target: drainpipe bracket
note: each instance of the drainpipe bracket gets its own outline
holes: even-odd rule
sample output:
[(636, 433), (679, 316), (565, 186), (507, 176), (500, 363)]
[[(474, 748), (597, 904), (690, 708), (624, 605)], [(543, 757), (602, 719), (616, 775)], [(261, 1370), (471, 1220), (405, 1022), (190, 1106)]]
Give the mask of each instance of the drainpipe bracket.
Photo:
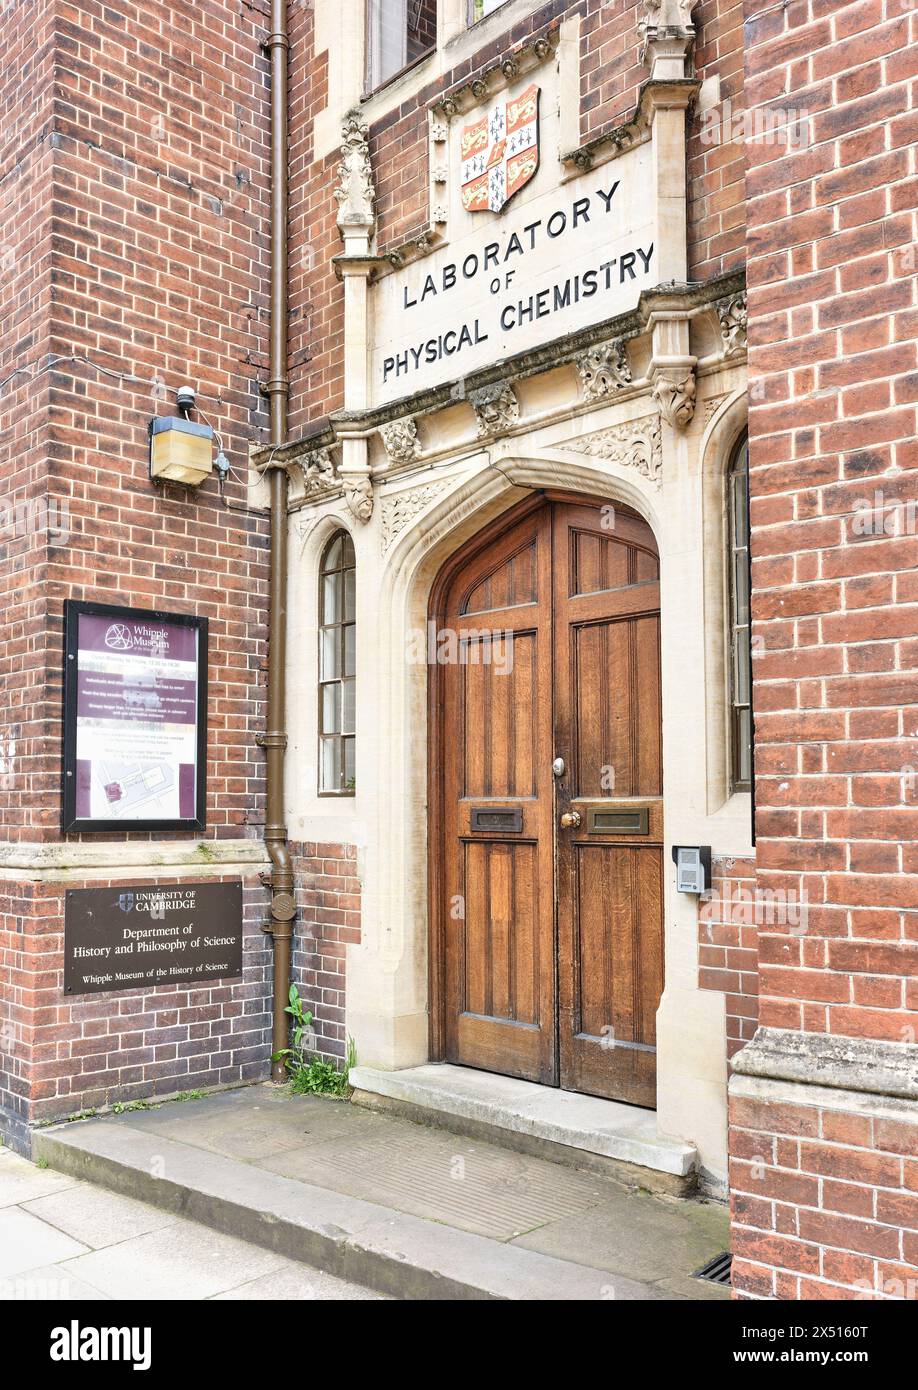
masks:
[(272, 48), (282, 48), (288, 52), (290, 48), (290, 44), (288, 36), (282, 32), (268, 32), (259, 41), (261, 49), (266, 53), (270, 54)]
[(256, 732), (255, 741), (258, 746), (265, 748), (277, 748), (286, 749), (288, 742), (288, 737), (285, 731), (269, 730)]
[(271, 936), (275, 941), (286, 940), (290, 941), (293, 937), (292, 923), (288, 923), (276, 922), (268, 918), (262, 925), (261, 930), (264, 934)]
[(289, 377), (281, 377), (279, 378), (272, 378), (259, 384), (259, 391), (262, 396), (267, 397), (277, 394), (285, 396), (289, 394)]

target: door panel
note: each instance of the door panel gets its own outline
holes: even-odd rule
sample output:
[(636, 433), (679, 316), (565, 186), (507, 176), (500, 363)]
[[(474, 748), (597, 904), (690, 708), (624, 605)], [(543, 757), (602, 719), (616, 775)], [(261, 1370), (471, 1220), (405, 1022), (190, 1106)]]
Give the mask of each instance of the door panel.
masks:
[[(650, 1106), (655, 1102), (655, 1016), (662, 988), (662, 795), (658, 562), (652, 533), (643, 521), (622, 509), (548, 501), (463, 558), (443, 591), (438, 619), (445, 645), (454, 655), (437, 669), (440, 854), (431, 876), (440, 896), (444, 1052), (451, 1061)], [(579, 813), (580, 825), (561, 826), (561, 816)], [(563, 776), (551, 775), (556, 756), (565, 761)]]
[[(615, 510), (566, 505), (555, 508), (554, 644), (556, 744), (568, 766), (557, 786), (560, 1085), (647, 1106), (655, 1104), (655, 1017), (662, 988), (662, 788), (658, 565), (651, 531), (643, 521)], [(560, 816), (579, 812), (580, 824), (565, 829)], [(604, 522), (612, 519), (615, 529), (605, 534)]]
[(446, 1059), (547, 1083), (556, 1082), (557, 1029), (556, 1024), (551, 783), (551, 515), (544, 509), (525, 519), (469, 560), (446, 590), (440, 631), (457, 634), (458, 662), (440, 667), (443, 695), (442, 726), (445, 925)]

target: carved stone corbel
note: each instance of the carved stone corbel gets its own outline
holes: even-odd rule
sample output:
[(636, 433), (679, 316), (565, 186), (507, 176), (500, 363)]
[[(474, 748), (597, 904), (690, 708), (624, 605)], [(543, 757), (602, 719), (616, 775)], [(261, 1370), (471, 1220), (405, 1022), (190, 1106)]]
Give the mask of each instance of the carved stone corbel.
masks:
[(411, 462), (422, 452), (415, 422), (411, 416), (382, 425), (379, 431), (389, 459), (394, 464), (405, 464)]
[(672, 428), (684, 429), (689, 425), (694, 415), (696, 391), (696, 379), (693, 365), (686, 364), (658, 368), (652, 388), (652, 397), (659, 407), (662, 416)]
[(747, 297), (745, 291), (726, 299), (718, 301), (716, 306), (721, 330), (724, 358), (728, 358), (744, 353), (747, 345)]
[(374, 495), (372, 482), (369, 476), (365, 474), (355, 476), (343, 475), (341, 479), (345, 500), (351, 512), (357, 520), (363, 523), (367, 523), (372, 515), (374, 503)]
[(518, 423), (520, 416), (520, 408), (518, 398), (509, 382), (498, 382), (493, 385), (469, 392), (468, 398), (476, 413), (479, 438), (494, 437), (506, 432)]
[(576, 360), (583, 396), (588, 400), (599, 398), (631, 383), (632, 376), (623, 341), (619, 338), (609, 342), (596, 345), (579, 355)]

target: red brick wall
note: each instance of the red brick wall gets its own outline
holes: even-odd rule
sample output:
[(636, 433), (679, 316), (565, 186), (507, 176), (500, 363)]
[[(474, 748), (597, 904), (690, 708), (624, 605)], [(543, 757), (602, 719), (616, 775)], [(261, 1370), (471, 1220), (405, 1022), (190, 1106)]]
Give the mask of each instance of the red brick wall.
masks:
[[(268, 91), (263, 9), (227, 1), (137, 0), (122, 4), (61, 0), (55, 5), (13, 5), (0, 14), (0, 278), (0, 383), (21, 366), (29, 370), (0, 386), (0, 478), (5, 496), (33, 500), (37, 517), (50, 515), (58, 532), (32, 525), (0, 540), (4, 620), (0, 634), (0, 841), (52, 842), (59, 838), (62, 618), (65, 598), (94, 599), (208, 616), (210, 627), (206, 839), (258, 838), (263, 822), (263, 758), (253, 739), (263, 726), (268, 521), (222, 507), (214, 478), (196, 492), (150, 484), (147, 424), (154, 414), (174, 413), (174, 388), (191, 381), (234, 469), (227, 495), (241, 505), (250, 443), (264, 440), (266, 415), (258, 384), (266, 377), (268, 260)], [(27, 1122), (96, 1105), (268, 1074), (270, 941), (261, 932), (267, 896), (255, 877), (246, 878), (245, 978), (192, 991), (162, 989), (69, 999), (61, 991), (63, 883), (19, 879), (11, 873), (0, 882), (0, 1109), (20, 1137)], [(343, 1051), (343, 925), (319, 912), (323, 952), (316, 1005), (322, 1047)], [(295, 319), (291, 339), (295, 371), (301, 342)], [(326, 989), (324, 957), (338, 984)], [(297, 23), (310, 8), (290, 6)]]
[(823, 1106), (766, 1103), (735, 1097), (731, 1105), (730, 1168), (734, 1288), (744, 1297), (795, 1299), (918, 1299), (918, 1122), (851, 1113)]
[(745, 169), (742, 0), (702, 0), (693, 15), (698, 36), (695, 51), (695, 69), (698, 77), (706, 80), (719, 79), (719, 101), (689, 123), (688, 160), (689, 277), (703, 282), (745, 264)]
[(0, 806), (18, 807), (19, 793), (15, 776), (24, 742), (31, 747), (41, 731), (36, 722), (35, 707), (43, 677), (43, 663), (36, 635), (43, 630), (46, 601), (42, 584), (48, 547), (47, 510), (47, 419), (48, 377), (28, 381), (26, 367), (49, 348), (50, 337), (48, 310), (52, 293), (50, 200), (53, 159), (51, 78), (53, 66), (49, 8), (36, 5), (6, 6), (0, 18), (0, 213), (0, 561), (0, 603), (4, 617), (0, 635)]
[[(22, 102), (22, 85), (9, 84), (3, 127), (15, 133), (6, 150), (9, 259), (14, 269), (13, 319), (3, 337), (0, 379), (17, 367), (47, 366), (46, 350), (63, 357), (88, 356), (95, 365), (65, 360), (33, 382), (20, 375), (0, 393), (1, 468), (67, 520), (64, 544), (34, 534), (16, 543), (16, 607), (4, 624), (0, 661), (1, 700), (16, 748), (0, 788), (3, 835), (12, 839), (54, 838), (59, 820), (62, 601), (74, 597), (169, 608), (210, 617), (212, 652), (207, 816), (211, 835), (238, 835), (257, 811), (262, 767), (251, 751), (263, 681), (266, 523), (222, 508), (213, 480), (197, 493), (152, 485), (147, 478), (148, 420), (173, 408), (174, 388), (187, 380), (198, 386), (238, 477), (245, 473), (249, 440), (261, 439), (264, 416), (257, 383), (264, 346), (266, 142), (265, 60), (258, 47), (259, 16), (226, 3), (200, 10), (153, 0), (112, 8), (90, 2), (56, 5), (53, 29), (21, 36), (23, 65), (36, 67), (36, 103), (49, 109), (44, 124)], [(15, 42), (36, 6), (13, 6), (2, 17)], [(34, 464), (21, 449), (24, 439), (34, 447)]]
[[(762, 1023), (902, 1041), (916, 1020), (905, 983), (915, 973), (918, 864), (908, 845), (918, 837), (918, 810), (906, 784), (916, 753), (914, 705), (918, 700), (918, 587), (915, 583), (918, 540), (903, 518), (903, 534), (860, 534), (862, 502), (881, 492), (891, 513), (914, 494), (918, 346), (915, 340), (915, 186), (905, 145), (916, 133), (907, 117), (910, 85), (918, 73), (918, 15), (897, 13), (880, 23), (881, 4), (817, 5), (812, 23), (803, 3), (750, 25), (747, 87), (754, 102), (768, 102), (778, 85), (810, 113), (811, 144), (795, 154), (749, 145), (750, 440), (754, 633), (762, 654), (755, 659), (757, 855), (759, 884), (795, 890), (808, 901), (807, 937), (763, 936)], [(877, 91), (872, 101), (861, 98), (868, 74)], [(888, 134), (892, 148), (876, 154)]]
[(712, 866), (712, 888), (699, 904), (699, 987), (724, 992), (726, 999), (727, 1056), (732, 1057), (754, 1034), (758, 1017), (758, 932), (763, 908), (756, 895), (755, 860), (746, 859), (714, 858)]
[[(807, 140), (794, 150), (774, 141), (749, 142), (747, 186), (753, 595), (758, 887), (794, 894), (807, 905), (804, 934), (778, 924), (760, 931), (760, 1022), (773, 1028), (915, 1043), (918, 857), (913, 853), (918, 817), (908, 769), (915, 765), (918, 688), (918, 541), (903, 505), (914, 496), (916, 449), (915, 181), (909, 149), (915, 142), (914, 84), (918, 69), (918, 15), (900, 4), (814, 0), (780, 9), (747, 5), (746, 93), (751, 109), (805, 111)], [(756, 1185), (742, 1180), (734, 1207), (738, 1290), (745, 1295), (820, 1296), (842, 1284), (850, 1294), (866, 1271), (882, 1292), (884, 1275), (899, 1261), (916, 1273), (914, 1171), (902, 1172), (901, 1154), (914, 1151), (915, 1134), (855, 1115), (834, 1120), (837, 1168), (817, 1179), (812, 1152), (829, 1123), (824, 1113), (764, 1106), (753, 1115), (734, 1101), (735, 1144), (745, 1145), (752, 1129), (763, 1158)], [(863, 526), (878, 493), (892, 525)], [(849, 1173), (859, 1192), (837, 1191)]]
[[(211, 982), (194, 988), (161, 987), (75, 996), (63, 995), (63, 916), (66, 887), (129, 887), (135, 880), (89, 879), (73, 884), (30, 882), (0, 884), (0, 968), (3, 972), (2, 1009), (0, 1016), (0, 1106), (21, 1125), (51, 1120), (84, 1110), (187, 1090), (263, 1078), (269, 1049), (271, 1021), (267, 987), (271, 950), (260, 928), (265, 916), (264, 892), (255, 875), (244, 886), (243, 979)], [(164, 887), (189, 879), (159, 878), (156, 883)]]
[(314, 1012), (315, 1049), (327, 1057), (341, 1059), (346, 1052), (345, 1003), (347, 946), (359, 944), (361, 921), (361, 888), (357, 865), (357, 851), (355, 846), (309, 842), (292, 846), (298, 883), (299, 921), (293, 956), (293, 976), (302, 995)]

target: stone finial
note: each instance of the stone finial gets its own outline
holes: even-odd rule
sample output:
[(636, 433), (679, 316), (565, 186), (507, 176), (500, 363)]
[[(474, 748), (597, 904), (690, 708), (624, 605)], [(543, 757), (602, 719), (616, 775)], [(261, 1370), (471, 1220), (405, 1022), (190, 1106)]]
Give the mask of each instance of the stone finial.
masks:
[(642, 0), (638, 22), (638, 33), (641, 45), (641, 61), (654, 67), (659, 57), (666, 68), (658, 75), (670, 77), (677, 76), (673, 66), (683, 65), (696, 36), (691, 14), (700, 0)]
[(337, 223), (343, 234), (350, 228), (370, 234), (375, 224), (374, 208), (375, 194), (369, 150), (369, 127), (360, 111), (352, 110), (343, 117), (341, 159), (338, 169), (338, 183), (333, 193), (339, 205)]
[(652, 397), (659, 407), (662, 417), (675, 429), (685, 429), (691, 421), (694, 415), (696, 391), (696, 381), (694, 368), (679, 366), (659, 369), (652, 388)]
[(416, 423), (412, 417), (406, 417), (381, 426), (380, 433), (388, 456), (391, 462), (397, 464), (411, 463), (420, 453), (420, 443), (418, 436)]
[(589, 400), (599, 398), (631, 383), (632, 376), (623, 341), (619, 338), (609, 342), (596, 345), (577, 357), (576, 362), (584, 398)]
[(642, 37), (651, 29), (680, 29), (687, 30), (693, 28), (692, 15), (700, 0), (642, 0), (638, 22), (638, 27)]

